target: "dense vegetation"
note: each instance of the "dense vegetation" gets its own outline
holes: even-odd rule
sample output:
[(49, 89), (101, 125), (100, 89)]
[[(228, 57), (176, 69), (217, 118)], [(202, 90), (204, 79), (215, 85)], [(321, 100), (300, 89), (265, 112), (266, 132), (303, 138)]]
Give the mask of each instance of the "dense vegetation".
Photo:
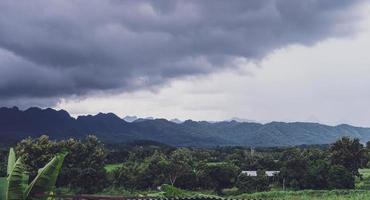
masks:
[(29, 173), (26, 166), (23, 155), (17, 158), (13, 148), (11, 148), (8, 155), (7, 172), (6, 170), (7, 177), (0, 177), (0, 199), (3, 200), (47, 200), (48, 196), (52, 195), (55, 190), (55, 185), (65, 157), (68, 153), (67, 152), (59, 153), (44, 166), (38, 170), (37, 174), (32, 181), (29, 178)]
[[(128, 144), (118, 144), (105, 146), (94, 136), (89, 136), (82, 140), (71, 139), (54, 141), (45, 136), (37, 138), (28, 138), (19, 142), (16, 147), (16, 154), (23, 157), (31, 178), (37, 174), (37, 170), (58, 153), (68, 150), (57, 184), (61, 191), (77, 193), (128, 193), (133, 194), (137, 191), (155, 191), (160, 186), (176, 193), (183, 193), (180, 191), (207, 191), (212, 194), (235, 196), (241, 194), (267, 191), (271, 190), (304, 190), (311, 189), (315, 190), (354, 189), (356, 180), (362, 179), (359, 169), (367, 167), (369, 158), (370, 142), (365, 148), (357, 139), (343, 138), (329, 146), (307, 146), (284, 148), (264, 148), (254, 149), (239, 147), (198, 148), (177, 148), (155, 142), (145, 141), (139, 141)], [(266, 177), (264, 170), (277, 170), (281, 173), (275, 177)], [(247, 170), (258, 170), (258, 176), (252, 177), (240, 172)], [(5, 166), (7, 151), (0, 151), (1, 159), (1, 166)], [(0, 174), (6, 174), (5, 167), (0, 167)]]

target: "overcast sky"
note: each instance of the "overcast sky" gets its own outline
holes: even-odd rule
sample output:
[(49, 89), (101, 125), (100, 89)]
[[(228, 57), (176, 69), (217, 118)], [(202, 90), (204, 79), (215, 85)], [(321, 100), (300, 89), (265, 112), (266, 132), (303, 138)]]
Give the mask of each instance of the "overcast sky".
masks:
[(17, 106), (24, 108), (32, 106), (51, 107), (68, 110), (73, 115), (113, 112), (120, 116), (135, 115), (142, 117), (171, 118), (202, 120), (222, 120), (237, 117), (261, 122), (276, 121), (310, 121), (331, 124), (348, 123), (361, 126), (370, 126), (370, 45), (370, 2), (366, 0), (285, 0), (195, 1), (159, 0), (106, 1), (96, 0), (54, 1), (47, 0), (25, 1), (1, 0), (0, 8), (0, 106)]

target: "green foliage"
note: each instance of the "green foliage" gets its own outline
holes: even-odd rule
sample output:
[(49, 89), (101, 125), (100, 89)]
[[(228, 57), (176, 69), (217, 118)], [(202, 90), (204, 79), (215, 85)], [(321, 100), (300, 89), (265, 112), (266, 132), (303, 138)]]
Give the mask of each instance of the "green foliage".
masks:
[[(12, 160), (16, 159), (14, 151), (12, 148), (9, 152), (8, 167), (9, 173), (8, 177), (5, 183), (4, 179), (0, 182), (1, 192), (2, 190), (1, 199), (12, 200), (45, 200), (49, 197), (40, 197), (40, 195), (48, 195), (54, 190), (55, 184), (66, 154), (60, 154), (56, 156), (48, 163), (44, 167), (40, 169), (38, 174), (31, 183), (32, 184), (28, 185), (29, 178), (27, 170), (26, 165), (22, 156), (18, 158), (14, 164)], [(5, 198), (4, 198), (3, 194), (6, 193)]]
[(163, 184), (164, 183), (168, 183), (172, 185), (178, 183), (177, 179), (180, 178), (190, 172), (192, 172), (192, 165), (191, 153), (188, 149), (180, 148), (170, 153), (169, 157), (159, 151), (156, 151), (150, 156), (146, 158), (140, 162), (135, 159), (125, 162), (121, 167), (117, 169), (112, 172), (114, 178), (114, 184), (117, 186), (123, 186), (129, 189), (146, 189), (151, 188), (153, 189)]
[(287, 187), (295, 189), (300, 189), (304, 188), (304, 179), (305, 175), (308, 170), (308, 161), (303, 155), (303, 151), (302, 153), (300, 149), (294, 148), (283, 152), (281, 159), (282, 166), (281, 171), (279, 175), (281, 178), (282, 184), (285, 184), (285, 187)]
[(208, 187), (214, 188), (215, 190), (218, 194), (222, 194), (222, 189), (225, 188), (230, 187), (235, 183), (240, 172), (240, 169), (236, 166), (230, 163), (220, 163), (216, 164), (209, 164), (204, 166), (201, 173), (201, 178), (204, 178), (207, 182)]
[(9, 153), (8, 159), (7, 170), (7, 175), (11, 175), (10, 174), (13, 169), (16, 162), (16, 157), (15, 152), (13, 148), (10, 148)]
[[(347, 168), (340, 164), (335, 164), (332, 160), (334, 155), (345, 155), (338, 152), (346, 151), (349, 149), (345, 146), (337, 146), (335, 143), (330, 149), (330, 155), (317, 149), (309, 149), (301, 150), (297, 148), (291, 149), (283, 152), (281, 159), (282, 166), (280, 175), (280, 183), (285, 185), (285, 187), (296, 189), (349, 189), (354, 188), (354, 175), (355, 175), (351, 169)], [(356, 152), (359, 146), (354, 148)], [(354, 162), (359, 161), (354, 158)], [(349, 153), (345, 154), (349, 156)], [(361, 150), (357, 152), (361, 152)], [(350, 158), (346, 158), (345, 160)]]
[(183, 148), (179, 148), (171, 153), (169, 157), (169, 161), (168, 164), (166, 171), (168, 172), (168, 175), (171, 185), (174, 185), (178, 177), (179, 177), (192, 170), (192, 165), (193, 163), (191, 153), (189, 149)]
[(334, 165), (332, 166), (331, 166), (329, 171), (328, 174), (328, 180), (329, 186), (330, 188), (343, 189), (353, 189), (354, 187), (355, 179), (351, 172), (349, 171), (344, 167), (340, 165)]
[(366, 169), (360, 169), (359, 171), (361, 175), (360, 177), (356, 177), (355, 184), (356, 189), (363, 189), (367, 190), (370, 189), (370, 169), (368, 168)]
[(168, 183), (168, 175), (169, 161), (166, 155), (163, 153), (159, 151), (155, 151), (153, 155), (149, 157), (144, 160), (145, 166), (145, 178), (150, 188), (156, 188), (156, 187), (161, 185), (164, 183)]
[(67, 154), (63, 152), (63, 154), (56, 155), (54, 158), (41, 169), (40, 169), (38, 174), (28, 187), (25, 194), (27, 198), (27, 200), (46, 200), (47, 198), (46, 196), (42, 198), (36, 195), (49, 195), (54, 189), (57, 178), (62, 166), (64, 159)]
[(138, 162), (127, 162), (123, 164), (123, 166), (117, 169), (112, 172), (114, 178), (113, 182), (116, 187), (118, 187), (122, 186), (130, 190), (139, 189), (146, 189), (150, 188), (150, 184), (151, 183), (146, 180), (146, 168), (147, 168), (146, 164)]
[(164, 193), (164, 196), (168, 198), (175, 197), (179, 198), (183, 197), (187, 197), (189, 196), (186, 191), (182, 190), (171, 185), (165, 184), (164, 183), (161, 187), (161, 189)]
[(299, 191), (276, 191), (264, 192), (249, 194), (242, 194), (231, 198), (238, 199), (263, 199), (286, 200), (361, 200), (370, 199), (370, 191), (358, 190), (329, 190), (331, 191), (325, 190), (303, 190)]
[(26, 169), (21, 156), (18, 160), (14, 163), (13, 168), (10, 169), (10, 173), (8, 177), (7, 194), (7, 200), (21, 200), (25, 199), (25, 194), (24, 194), (26, 186), (28, 180), (23, 179), (26, 175)]
[[(109, 152), (114, 152), (114, 157), (107, 158), (109, 162), (120, 160), (119, 155), (125, 156), (122, 163), (106, 165), (107, 152), (103, 144), (95, 136), (90, 136), (83, 140), (72, 139), (57, 141), (49, 140), (47, 136), (34, 139), (28, 138), (17, 144), (16, 153), (23, 156), (26, 169), (31, 171), (31, 177), (36, 177), (39, 169), (48, 161), (60, 152), (66, 150), (70, 152), (65, 158), (57, 183), (57, 187), (69, 188), (69, 192), (78, 193), (99, 193), (103, 188), (107, 192), (128, 193), (138, 195), (153, 195), (157, 197), (166, 197), (166, 192), (155, 191), (157, 187), (165, 184), (165, 187), (169, 187), (168, 197), (175, 195), (179, 192), (184, 192), (188, 195), (196, 195), (185, 190), (206, 190), (212, 194), (233, 195), (242, 192), (248, 193), (265, 191), (271, 188), (274, 190), (282, 188), (283, 182), (288, 190), (295, 189), (323, 189), (354, 188), (354, 174), (348, 166), (344, 166), (345, 162), (334, 164), (334, 155), (357, 155), (353, 153), (340, 153), (343, 149), (356, 151), (356, 145), (350, 148), (346, 145), (339, 145), (335, 149), (315, 148), (308, 146), (296, 148), (282, 148), (260, 149), (252, 152), (249, 148), (239, 147), (223, 147), (206, 149), (196, 148), (173, 148), (156, 146), (152, 144), (148, 147), (141, 144), (115, 148), (110, 147)], [(241, 170), (258, 170), (259, 177), (251, 177), (239, 176)], [(279, 177), (269, 178), (264, 175), (263, 170), (281, 170)]]
[(344, 137), (332, 144), (330, 148), (330, 155), (331, 163), (334, 165), (342, 165), (354, 175), (358, 176), (360, 175), (358, 171), (358, 170), (361, 166), (362, 161), (365, 156), (365, 150), (363, 146), (357, 138), (353, 139), (351, 139), (347, 137)]
[(196, 190), (199, 186), (199, 181), (195, 170), (189, 170), (180, 176), (176, 179), (176, 183), (173, 185), (175, 186), (182, 189), (192, 190)]
[(122, 165), (121, 163), (116, 163), (114, 164), (106, 164), (104, 168), (108, 173), (111, 172), (112, 172), (117, 169), (123, 166)]
[(6, 193), (7, 189), (8, 181), (6, 177), (0, 177), (0, 200), (6, 200)]
[(269, 189), (269, 182), (268, 178), (265, 174), (265, 171), (258, 171), (256, 177), (248, 176), (247, 174), (243, 174), (239, 175), (238, 180), (236, 184), (237, 187), (240, 192), (245, 192), (249, 193), (254, 192), (268, 191)]
[(0, 177), (4, 177), (7, 176), (7, 168), (8, 152), (4, 150), (2, 150), (0, 149)]
[(103, 144), (94, 136), (89, 136), (82, 140), (71, 139), (58, 141), (49, 140), (48, 136), (42, 136), (35, 139), (29, 138), (25, 139), (18, 143), (16, 148), (17, 154), (23, 156), (31, 177), (35, 177), (38, 173), (38, 169), (42, 167), (44, 163), (45, 163), (59, 153), (67, 149), (69, 153), (65, 160), (57, 184), (59, 186), (68, 186), (78, 188), (83, 193), (94, 193), (103, 189), (106, 184), (106, 172), (104, 168), (105, 165), (106, 151)]

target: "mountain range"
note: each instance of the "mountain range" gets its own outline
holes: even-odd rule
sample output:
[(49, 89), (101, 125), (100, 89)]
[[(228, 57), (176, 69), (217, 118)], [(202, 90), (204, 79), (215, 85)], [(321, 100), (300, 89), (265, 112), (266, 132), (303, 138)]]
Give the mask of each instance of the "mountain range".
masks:
[(284, 122), (273, 122), (264, 124), (253, 122), (228, 121), (212, 122), (187, 120), (183, 122), (163, 119), (142, 119), (130, 117), (130, 123), (112, 113), (101, 113), (94, 115), (85, 115), (74, 118), (65, 110), (55, 110), (50, 108), (44, 109), (33, 107), (26, 110), (21, 110), (16, 107), (10, 108), (2, 107), (0, 110), (0, 144), (13, 143), (28, 136), (35, 137), (42, 135), (48, 135), (52, 138), (59, 139), (71, 137), (80, 138), (90, 134), (94, 134), (106, 143), (118, 143), (131, 142), (135, 140), (150, 140), (177, 146), (193, 146), (198, 147), (221, 146), (231, 145), (260, 147), (263, 146), (287, 146), (307, 144), (328, 144), (333, 142), (342, 136), (346, 136), (359, 138), (362, 142), (366, 142), (370, 140), (370, 128), (357, 127), (345, 124), (335, 126), (331, 126), (317, 123), (297, 122), (288, 123)]

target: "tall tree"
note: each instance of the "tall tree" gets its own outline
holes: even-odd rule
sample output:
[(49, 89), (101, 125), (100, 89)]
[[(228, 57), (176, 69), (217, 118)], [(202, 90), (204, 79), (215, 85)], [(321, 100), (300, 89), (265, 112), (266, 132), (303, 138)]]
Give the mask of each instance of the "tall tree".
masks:
[(218, 194), (222, 194), (222, 189), (233, 186), (236, 181), (238, 176), (240, 172), (239, 168), (233, 164), (229, 163), (210, 163), (205, 166), (202, 176), (203, 177), (208, 180), (207, 181), (209, 185), (210, 184)]
[(169, 180), (172, 186), (174, 185), (178, 177), (182, 176), (183, 175), (187, 172), (192, 169), (192, 156), (190, 150), (186, 148), (179, 148), (171, 153), (169, 157), (169, 164), (167, 167), (167, 169)]
[(365, 150), (363, 146), (360, 142), (358, 138), (356, 138), (352, 139), (348, 137), (344, 137), (332, 144), (329, 151), (330, 151), (330, 159), (332, 164), (335, 165), (341, 165), (343, 166), (352, 173), (352, 175), (360, 176), (358, 169), (359, 169), (361, 165), (361, 161), (364, 159), (365, 155)]

